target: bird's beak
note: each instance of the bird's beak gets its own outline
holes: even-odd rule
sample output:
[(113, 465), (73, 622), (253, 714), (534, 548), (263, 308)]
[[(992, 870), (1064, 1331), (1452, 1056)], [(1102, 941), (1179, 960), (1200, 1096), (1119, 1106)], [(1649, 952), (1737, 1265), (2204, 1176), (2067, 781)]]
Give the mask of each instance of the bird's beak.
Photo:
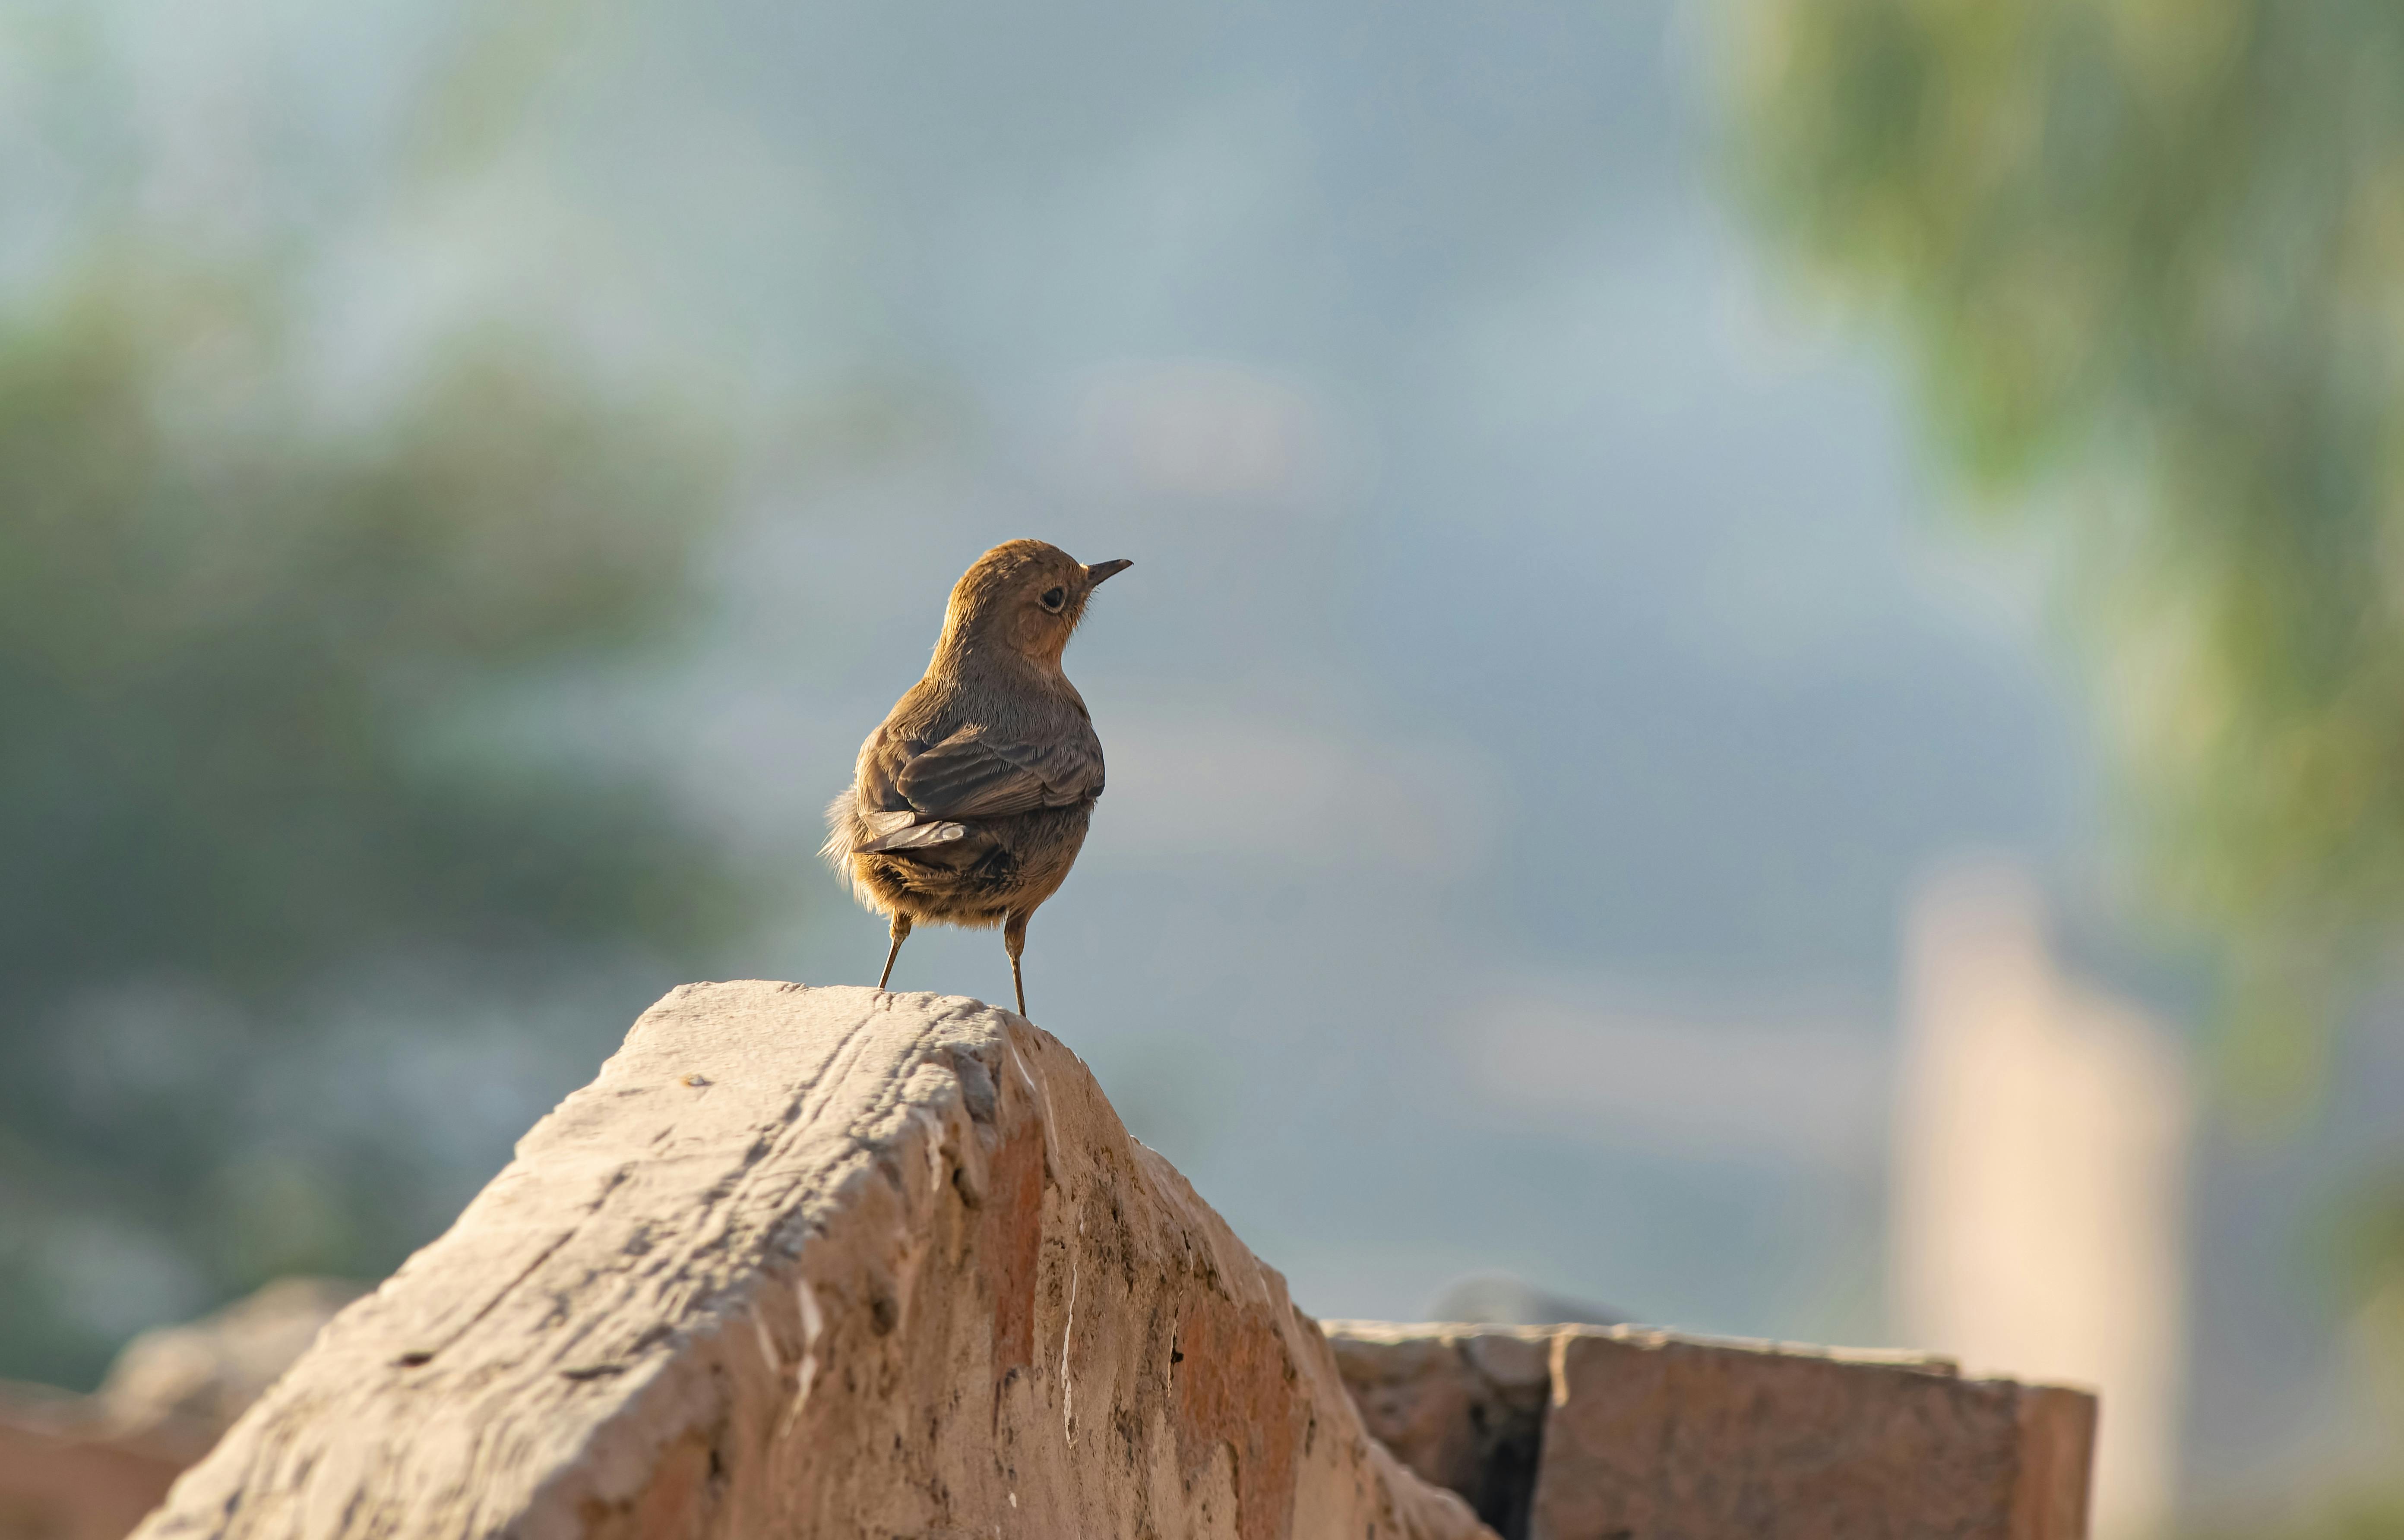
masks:
[(1083, 568), (1089, 586), (1097, 586), (1111, 576), (1133, 564), (1130, 560), (1121, 559), (1088, 565)]

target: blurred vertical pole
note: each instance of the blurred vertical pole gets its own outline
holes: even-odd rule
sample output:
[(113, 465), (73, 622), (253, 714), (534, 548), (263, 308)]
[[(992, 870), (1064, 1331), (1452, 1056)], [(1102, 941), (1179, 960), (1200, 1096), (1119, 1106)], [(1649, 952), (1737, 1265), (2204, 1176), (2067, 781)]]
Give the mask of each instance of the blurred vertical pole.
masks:
[(2145, 1535), (2171, 1517), (2183, 1365), (2183, 1242), (2189, 1094), (2178, 1044), (2143, 1012), (2063, 976), (2048, 951), (2041, 900), (2028, 874), (2007, 861), (1947, 868), (1914, 895), (1908, 921), (1905, 1022), (1894, 1134), (1891, 1232), (1894, 1322), (1909, 1344), (1957, 1356), (1967, 1371), (2084, 1381), (2102, 1390), (2094, 1533), (2102, 1540)]

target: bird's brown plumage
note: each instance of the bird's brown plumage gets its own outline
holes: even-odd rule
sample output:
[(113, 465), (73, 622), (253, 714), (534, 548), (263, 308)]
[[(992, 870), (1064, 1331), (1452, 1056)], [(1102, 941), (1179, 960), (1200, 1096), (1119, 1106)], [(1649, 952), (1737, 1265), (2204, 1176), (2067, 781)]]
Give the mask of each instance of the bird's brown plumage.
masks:
[(829, 806), (830, 837), (822, 853), (848, 880), (860, 902), (892, 920), (885, 984), (902, 941), (918, 921), (975, 927), (1001, 924), (1016, 985), (1027, 918), (1061, 885), (1076, 857), (1104, 784), (1103, 755), (1083, 701), (1060, 670), (1062, 653), (1094, 589), (1129, 562), (1083, 565), (1045, 542), (1019, 539), (987, 550), (955, 585), (930, 667), (861, 746), (852, 784)]

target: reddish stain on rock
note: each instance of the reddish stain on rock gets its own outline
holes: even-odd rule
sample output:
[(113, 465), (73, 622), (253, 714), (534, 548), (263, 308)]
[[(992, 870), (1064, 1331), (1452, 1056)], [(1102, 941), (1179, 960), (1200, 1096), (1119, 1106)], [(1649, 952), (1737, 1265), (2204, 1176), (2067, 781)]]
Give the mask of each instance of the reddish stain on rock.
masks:
[(1209, 1464), (1214, 1450), (1223, 1445), (1233, 1453), (1239, 1540), (1291, 1540), (1303, 1409), (1294, 1385), (1295, 1372), (1276, 1325), (1213, 1292), (1207, 1292), (1181, 1317), (1175, 1347), (1181, 1359), (1172, 1367), (1172, 1407), (1184, 1478), (1190, 1484)]
[(993, 1158), (979, 1238), (978, 1265), (988, 1297), (992, 1300), (993, 1377), (997, 1389), (1013, 1369), (1030, 1367), (1034, 1360), (1034, 1324), (1041, 1242), (1044, 1158), (1042, 1125), (1030, 1119), (1014, 1130)]

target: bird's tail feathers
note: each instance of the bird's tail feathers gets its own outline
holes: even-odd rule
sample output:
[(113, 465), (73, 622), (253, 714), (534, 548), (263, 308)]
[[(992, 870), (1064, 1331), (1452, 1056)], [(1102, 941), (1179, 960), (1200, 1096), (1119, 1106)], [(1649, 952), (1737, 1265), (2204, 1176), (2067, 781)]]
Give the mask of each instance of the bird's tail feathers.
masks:
[(850, 874), (850, 858), (859, 841), (859, 831), (855, 790), (847, 786), (828, 806), (826, 814), (831, 833), (818, 853), (840, 874), (847, 878)]

